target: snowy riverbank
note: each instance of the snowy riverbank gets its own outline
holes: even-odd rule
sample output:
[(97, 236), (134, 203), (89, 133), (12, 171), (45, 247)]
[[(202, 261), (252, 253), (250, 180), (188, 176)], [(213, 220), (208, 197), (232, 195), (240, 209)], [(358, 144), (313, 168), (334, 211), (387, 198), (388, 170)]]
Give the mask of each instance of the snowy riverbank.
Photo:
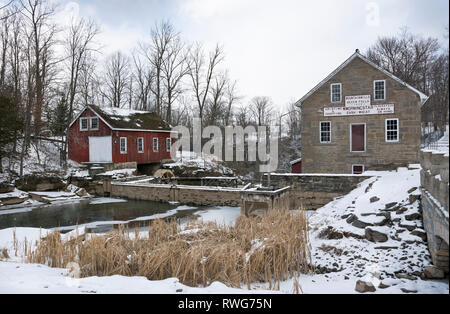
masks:
[[(415, 166), (410, 169), (403, 168), (393, 172), (380, 172), (368, 173), (372, 178), (360, 184), (358, 188), (347, 195), (337, 199), (314, 213), (310, 217), (310, 234), (313, 262), (317, 269), (316, 274), (302, 275), (297, 279), (303, 293), (336, 294), (358, 293), (354, 289), (358, 280), (370, 283), (376, 288), (375, 294), (408, 293), (431, 294), (449, 294), (448, 278), (443, 280), (425, 280), (423, 275), (425, 267), (430, 266), (431, 262), (421, 220), (420, 194), (418, 188), (420, 184), (420, 170)], [(268, 290), (268, 284), (252, 284), (252, 292), (245, 289), (230, 289), (219, 283), (203, 288), (189, 288), (180, 284), (177, 279), (169, 279), (158, 282), (152, 282), (142, 278), (126, 278), (118, 276), (102, 278), (69, 279), (67, 270), (51, 269), (41, 265), (23, 265), (20, 256), (15, 257), (13, 242), (13, 229), (0, 230), (0, 253), (2, 248), (8, 249), (9, 259), (0, 262), (0, 292), (17, 293), (196, 293), (204, 294), (213, 293), (276, 293)], [(206, 220), (233, 223), (238, 215), (237, 209), (223, 208), (223, 210), (198, 212)], [(30, 244), (46, 233), (38, 229), (18, 228), (15, 233), (18, 241), (26, 239)], [(279, 293), (294, 293), (295, 280), (291, 279), (280, 283)]]

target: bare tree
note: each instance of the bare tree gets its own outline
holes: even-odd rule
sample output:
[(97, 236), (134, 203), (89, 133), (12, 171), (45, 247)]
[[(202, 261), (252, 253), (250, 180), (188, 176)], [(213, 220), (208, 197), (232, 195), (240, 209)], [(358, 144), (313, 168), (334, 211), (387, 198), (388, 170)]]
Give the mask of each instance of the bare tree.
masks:
[(151, 103), (152, 87), (154, 80), (155, 75), (152, 68), (150, 64), (142, 61), (140, 54), (135, 51), (132, 55), (133, 61), (133, 75), (135, 79), (135, 89), (134, 96), (136, 109), (143, 110), (150, 110)]
[(222, 48), (218, 44), (216, 47), (209, 55), (208, 61), (206, 59), (204, 53), (203, 48), (199, 43), (190, 53), (191, 62), (189, 64), (189, 73), (192, 83), (192, 88), (198, 111), (199, 117), (203, 125), (205, 107), (207, 104), (208, 97), (211, 91), (212, 86), (216, 73), (218, 67), (224, 59)]
[(161, 71), (165, 82), (164, 84), (166, 96), (166, 119), (169, 123), (172, 122), (172, 109), (174, 103), (183, 92), (182, 83), (183, 78), (189, 73), (189, 60), (188, 50), (182, 41), (178, 32), (174, 36), (170, 37), (172, 39), (167, 46), (166, 52), (163, 58), (162, 68)]
[(74, 114), (74, 109), (76, 98), (80, 91), (79, 89), (80, 77), (84, 63), (89, 62), (88, 58), (92, 56), (92, 53), (98, 51), (96, 46), (94, 44), (94, 39), (99, 33), (99, 29), (96, 23), (92, 21), (88, 21), (81, 19), (77, 21), (73, 20), (68, 30), (64, 41), (65, 55), (67, 63), (68, 77), (69, 78), (67, 83), (68, 89), (67, 102), (69, 109), (69, 120), (72, 121)]
[(256, 124), (260, 126), (269, 126), (272, 121), (271, 117), (273, 110), (273, 104), (272, 100), (268, 97), (264, 96), (258, 96), (253, 98), (250, 102), (250, 110), (253, 119)]
[(127, 101), (128, 86), (130, 78), (130, 68), (129, 59), (124, 55), (120, 52), (118, 52), (109, 57), (106, 63), (106, 69), (104, 79), (104, 89), (102, 95), (108, 100), (110, 107), (122, 108)]
[(386, 37), (379, 38), (373, 46), (368, 49), (367, 54), (368, 58), (377, 64), (395, 75), (407, 83), (419, 89), (425, 93), (429, 93), (430, 88), (429, 84), (428, 75), (429, 68), (436, 58), (436, 53), (438, 52), (439, 46), (437, 39), (433, 38), (424, 38), (411, 34), (405, 27), (398, 36)]
[(228, 83), (228, 78), (226, 73), (221, 73), (214, 77), (213, 83), (211, 87), (210, 96), (207, 101), (207, 105), (205, 109), (205, 125), (216, 125), (225, 118), (226, 110), (226, 99), (225, 101), (226, 86)]
[(78, 82), (80, 100), (82, 105), (85, 106), (92, 104), (101, 103), (101, 98), (100, 79), (96, 70), (97, 65), (97, 61), (94, 56), (90, 53), (86, 53), (84, 57), (84, 61), (81, 62), (80, 68), (79, 79), (79, 84)]
[(35, 98), (33, 110), (34, 124), (34, 131), (36, 135), (40, 134), (42, 126), (42, 114), (45, 98), (45, 84), (49, 82), (47, 75), (51, 72), (50, 69), (55, 63), (51, 60), (56, 38), (57, 28), (52, 19), (55, 13), (55, 8), (48, 1), (42, 0), (20, 0), (21, 6), (21, 12), (25, 18), (26, 23), (33, 50), (33, 63), (35, 88), (34, 90)]
[(226, 105), (224, 119), (224, 124), (227, 126), (231, 124), (232, 122), (233, 113), (234, 107), (238, 101), (239, 102), (242, 98), (242, 96), (238, 95), (237, 88), (237, 81), (232, 81), (228, 80), (227, 85), (225, 91)]

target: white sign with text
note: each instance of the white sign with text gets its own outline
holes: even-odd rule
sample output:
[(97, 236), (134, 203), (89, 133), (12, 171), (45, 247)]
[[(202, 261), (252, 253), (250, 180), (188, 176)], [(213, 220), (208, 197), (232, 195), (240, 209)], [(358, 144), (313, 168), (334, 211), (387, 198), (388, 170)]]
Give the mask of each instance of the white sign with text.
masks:
[(370, 106), (371, 104), (371, 96), (369, 95), (364, 95), (360, 96), (347, 96), (345, 99), (345, 106), (348, 107), (355, 107)]
[(324, 117), (350, 116), (373, 115), (378, 115), (395, 114), (395, 105), (391, 104), (385, 104), (387, 105), (382, 105), (351, 107), (336, 107), (324, 108)]

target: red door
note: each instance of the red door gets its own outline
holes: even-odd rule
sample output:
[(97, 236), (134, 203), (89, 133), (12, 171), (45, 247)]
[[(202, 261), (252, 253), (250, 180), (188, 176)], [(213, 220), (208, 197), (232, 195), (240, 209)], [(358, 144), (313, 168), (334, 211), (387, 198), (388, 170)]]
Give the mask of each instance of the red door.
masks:
[(358, 125), (351, 125), (351, 134), (352, 132), (351, 141), (351, 151), (354, 152), (365, 152), (366, 148), (366, 137), (365, 132), (366, 132), (365, 128), (366, 128), (364, 124), (360, 124)]

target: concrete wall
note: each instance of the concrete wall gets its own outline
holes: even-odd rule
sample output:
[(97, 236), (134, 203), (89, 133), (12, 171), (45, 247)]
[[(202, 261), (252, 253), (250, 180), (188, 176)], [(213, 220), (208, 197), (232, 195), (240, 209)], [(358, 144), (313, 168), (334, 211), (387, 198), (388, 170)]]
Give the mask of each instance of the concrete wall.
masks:
[[(419, 104), (420, 100), (418, 95), (360, 59), (356, 58), (348, 65), (313, 94), (302, 105), (302, 161), (303, 173), (339, 173), (352, 174), (352, 165), (364, 165), (366, 170), (392, 170), (413, 163), (418, 163), (418, 152), (420, 148), (420, 132), (421, 112)], [(373, 85), (375, 80), (386, 80), (386, 101), (373, 101), (372, 104), (395, 104), (395, 114), (385, 115), (351, 116), (337, 117), (324, 117), (324, 107), (345, 107), (345, 96), (373, 95)], [(367, 150), (362, 153), (350, 153), (350, 124), (366, 123)], [(400, 125), (400, 141), (396, 143), (387, 143), (385, 137), (385, 119), (398, 118)], [(320, 144), (320, 122), (331, 121), (331, 144)], [(336, 104), (331, 104), (330, 87), (331, 83), (342, 83), (342, 103)]]
[(428, 152), (421, 152), (421, 161), (422, 169), (421, 176), (423, 213), (425, 229), (427, 233), (429, 248), (432, 256), (433, 262), (436, 266), (447, 272), (449, 271), (449, 251), (448, 247), (449, 241), (449, 183), (449, 158), (443, 154)]
[[(345, 195), (357, 188), (358, 184), (370, 178), (366, 176), (358, 176), (346, 175), (342, 176), (336, 175), (298, 175), (272, 174), (270, 177), (270, 185), (276, 189), (280, 189), (287, 186), (291, 187), (290, 197), (291, 201), (290, 208), (295, 209), (315, 210), (327, 204), (337, 197)], [(269, 183), (267, 174), (263, 179), (263, 183), (266, 187)]]

